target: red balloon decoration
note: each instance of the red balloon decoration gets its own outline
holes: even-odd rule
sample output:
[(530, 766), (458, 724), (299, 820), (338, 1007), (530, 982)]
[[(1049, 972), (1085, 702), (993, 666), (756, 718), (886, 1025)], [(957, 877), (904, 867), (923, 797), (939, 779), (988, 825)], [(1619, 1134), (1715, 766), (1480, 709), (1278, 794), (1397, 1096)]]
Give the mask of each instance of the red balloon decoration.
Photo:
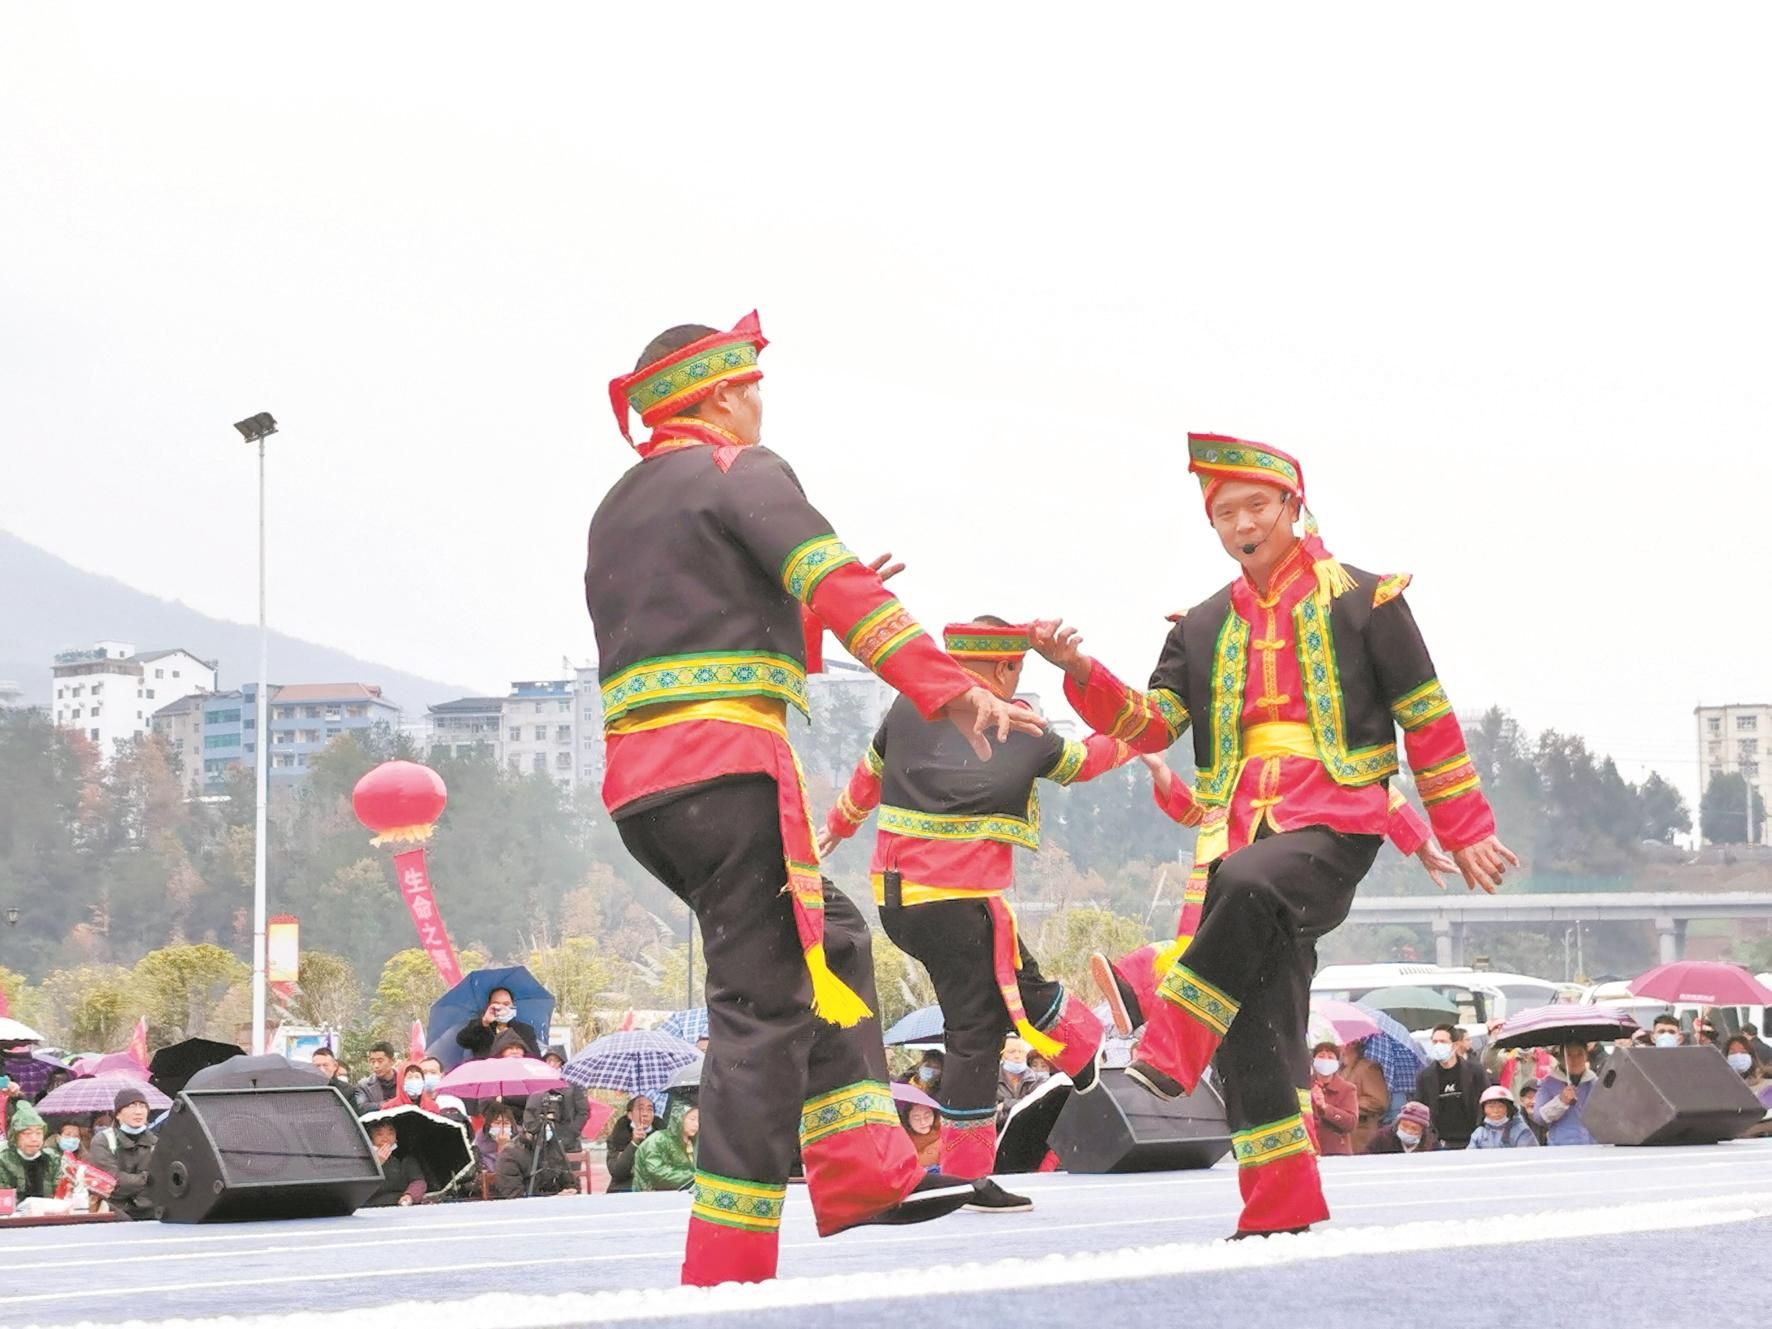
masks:
[(445, 783), (436, 771), (419, 763), (400, 760), (382, 763), (366, 774), (353, 789), (352, 802), (356, 816), (369, 829), (377, 833), (371, 843), (421, 843), (430, 838), (434, 825), (445, 809), (447, 798)]

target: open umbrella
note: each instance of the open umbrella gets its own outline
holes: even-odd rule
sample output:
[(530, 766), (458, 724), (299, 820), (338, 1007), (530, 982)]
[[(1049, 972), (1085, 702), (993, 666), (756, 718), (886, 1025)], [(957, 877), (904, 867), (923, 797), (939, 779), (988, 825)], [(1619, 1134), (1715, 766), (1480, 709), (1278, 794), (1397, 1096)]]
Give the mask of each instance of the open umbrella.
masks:
[(1307, 1038), (1311, 1044), (1328, 1041), (1341, 1045), (1360, 1040), (1382, 1032), (1378, 1023), (1371, 1014), (1352, 1003), (1323, 998), (1315, 998), (1310, 1001), (1309, 1011), (1310, 1017)]
[(1423, 1028), (1439, 1024), (1456, 1022), (1459, 1007), (1441, 993), (1425, 988), (1410, 986), (1398, 986), (1375, 990), (1360, 998), (1358, 1006), (1387, 1013), (1408, 1028)]
[(73, 1067), (75, 1074), (82, 1075), (122, 1074), (145, 1080), (149, 1075), (148, 1069), (127, 1052), (115, 1052), (92, 1057), (84, 1057), (77, 1060)]
[(1571, 1042), (1589, 1043), (1613, 1040), (1636, 1031), (1640, 1026), (1628, 1013), (1615, 1007), (1600, 1005), (1557, 1004), (1527, 1009), (1507, 1018), (1493, 1038), (1492, 1046), (1499, 1049), (1522, 1048), (1559, 1048)]
[(945, 1039), (945, 1020), (939, 1004), (935, 1004), (914, 1010), (895, 1023), (882, 1037), (885, 1046), (900, 1046), (913, 1043), (939, 1043)]
[(326, 1083), (324, 1075), (308, 1061), (293, 1062), (276, 1053), (256, 1056), (241, 1055), (202, 1069), (193, 1074), (185, 1085), (187, 1090), (247, 1089), (285, 1087), (303, 1088)]
[(1676, 1004), (1720, 1006), (1772, 1006), (1772, 992), (1743, 967), (1719, 962), (1682, 961), (1655, 967), (1630, 982), (1629, 990), (1635, 995)]
[(33, 1056), (26, 1046), (19, 1045), (0, 1055), (0, 1074), (7, 1075), (25, 1097), (34, 1099), (44, 1091), (57, 1068), (52, 1066)]
[(43, 1042), (42, 1035), (16, 1019), (0, 1016), (0, 1043), (31, 1042)]
[(1379, 1033), (1367, 1037), (1363, 1044), (1364, 1055), (1380, 1067), (1389, 1092), (1394, 1096), (1399, 1093), (1413, 1097), (1417, 1074), (1427, 1064), (1425, 1055), (1421, 1052), (1406, 1028), (1391, 1016), (1360, 1005), (1379, 1025)]
[(667, 1087), (674, 1073), (701, 1058), (695, 1047), (683, 1040), (656, 1030), (629, 1030), (608, 1035), (582, 1048), (564, 1067), (565, 1078), (580, 1087), (614, 1089), (629, 1094), (645, 1094), (652, 1098)]
[(658, 1031), (670, 1034), (692, 1044), (709, 1036), (709, 1021), (707, 1008), (703, 1007), (674, 1012), (657, 1026)]
[(105, 1075), (72, 1079), (45, 1095), (37, 1105), (38, 1110), (45, 1115), (74, 1115), (112, 1111), (117, 1093), (124, 1088), (137, 1088), (143, 1092), (152, 1111), (161, 1111), (171, 1106), (171, 1099), (139, 1074), (135, 1076)]
[(545, 1063), (528, 1057), (497, 1057), (466, 1062), (447, 1073), (439, 1084), (438, 1091), (476, 1099), (500, 1097), (513, 1098), (565, 1087), (565, 1081), (560, 1073)]
[(501, 988), (511, 992), (517, 1020), (532, 1026), (544, 1051), (555, 1008), (555, 998), (523, 965), (473, 970), (432, 1005), (427, 1025), (428, 1051), (450, 1069), (462, 1062), (467, 1054), (456, 1041), (456, 1035), (468, 1023), (482, 1019), (492, 992)]
[(686, 1064), (672, 1075), (664, 1088), (669, 1089), (696, 1087), (700, 1085), (705, 1064), (705, 1057), (699, 1054), (693, 1061)]
[(916, 1086), (901, 1082), (893, 1082), (890, 1086), (891, 1095), (896, 1102), (909, 1106), (925, 1106), (939, 1111), (939, 1105), (931, 1096)]
[(410, 1103), (367, 1113), (360, 1119), (365, 1132), (377, 1121), (389, 1121), (395, 1126), (397, 1151), (416, 1163), (424, 1177), (427, 1192), (434, 1195), (446, 1192), (477, 1173), (478, 1163), (468, 1128), (461, 1123)]
[(181, 1092), (195, 1072), (246, 1053), (238, 1045), (195, 1037), (164, 1047), (154, 1054), (150, 1062), (149, 1071), (152, 1082), (169, 1096)]

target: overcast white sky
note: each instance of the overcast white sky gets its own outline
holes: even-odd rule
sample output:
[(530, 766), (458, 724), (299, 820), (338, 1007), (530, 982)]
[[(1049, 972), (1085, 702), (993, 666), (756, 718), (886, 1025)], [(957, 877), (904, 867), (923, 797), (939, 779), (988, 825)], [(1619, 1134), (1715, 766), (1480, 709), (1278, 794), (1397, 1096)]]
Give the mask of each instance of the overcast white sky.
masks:
[(1416, 573), (1412, 602), (1460, 710), (1501, 701), (1529, 724), (1581, 731), (1636, 777), (1649, 761), (1694, 789), (1693, 704), (1772, 697), (1770, 384), (1767, 15), (1764, 5), (964, 7), (423, 6), (6, 5), (0, 26), (0, 526), (87, 567), (230, 618), (254, 616), (252, 468), (230, 422), (267, 408), (283, 423), (273, 444), (272, 621), (283, 629), (424, 673), (490, 689), (593, 653), (580, 590), (585, 526), (598, 498), (630, 460), (606, 407), (605, 385), (661, 327), (763, 311), (769, 436), (852, 546), (910, 559), (900, 592), (927, 622), (977, 613), (1071, 615), (1115, 668), (1141, 678), (1155, 658), (1166, 610), (1199, 600), (1229, 576), (1184, 466), (1188, 428), (1236, 433), (1298, 452), (1331, 549), (1363, 567)]

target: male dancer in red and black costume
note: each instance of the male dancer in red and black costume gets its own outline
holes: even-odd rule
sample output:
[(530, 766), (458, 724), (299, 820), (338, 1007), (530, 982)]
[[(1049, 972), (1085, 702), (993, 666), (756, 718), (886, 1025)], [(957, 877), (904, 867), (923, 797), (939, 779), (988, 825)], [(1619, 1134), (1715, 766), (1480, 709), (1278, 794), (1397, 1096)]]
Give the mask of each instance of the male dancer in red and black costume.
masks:
[(987, 760), (987, 733), (1041, 732), (1038, 718), (1012, 709), (936, 646), (869, 568), (847, 551), (781, 459), (762, 447), (757, 355), (766, 344), (754, 314), (725, 334), (703, 326), (674, 327), (648, 345), (635, 371), (611, 382), (611, 401), (625, 436), (630, 406), (652, 430), (636, 464), (610, 490), (591, 521), (585, 587), (598, 642), (606, 747), (605, 799), (629, 852), (695, 912), (706, 949), (710, 1039), (701, 1093), (703, 1121), (682, 1280), (699, 1285), (773, 1277), (796, 1125), (811, 1201), (821, 1235), (866, 1222), (917, 1220), (953, 1210), (974, 1194), (972, 1186), (929, 1188), (894, 1110), (874, 1006), (869, 934), (854, 904), (822, 882), (801, 770), (786, 737), (786, 706), (805, 708), (807, 637), (830, 627), (855, 657), (909, 697), (928, 718), (946, 717)]
[(1326, 550), (1307, 511), (1298, 461), (1276, 449), (1217, 435), (1189, 435), (1190, 470), (1201, 478), (1208, 518), (1244, 575), (1187, 614), (1168, 635), (1148, 690), (1131, 689), (1081, 651), (1075, 629), (1036, 624), (1032, 645), (1067, 674), (1067, 697), (1089, 724), (1145, 753), (1162, 751), (1194, 722), (1197, 775), (1191, 797), (1202, 806), (1196, 861), (1210, 873), (1198, 933), (1162, 979), (1130, 1075), (1163, 1097), (1191, 1091), (1216, 1055), (1244, 1200), (1237, 1236), (1300, 1230), (1329, 1217), (1307, 1128), (1302, 1120), (1293, 1067), (1304, 1041), (1316, 942), (1342, 921), (1387, 829), (1389, 777), (1398, 771), (1397, 726), (1433, 827), (1469, 885), (1492, 891), (1514, 857), (1500, 842), (1456, 719), (1401, 592), (1409, 580), (1344, 569)]
[[(1038, 780), (1066, 785), (1093, 779), (1132, 759), (1128, 745), (1095, 734), (1082, 743), (1051, 733), (1012, 736), (985, 767), (951, 726), (927, 721), (908, 699), (894, 703), (827, 819), (821, 853), (855, 833), (877, 806), (879, 825), (869, 873), (886, 935), (928, 970), (945, 1019), (945, 1055), (940, 1088), (942, 1174), (983, 1179), (994, 1169), (997, 1072), (1004, 1034), (1010, 1027), (1084, 1093), (1094, 1087), (1102, 1029), (1088, 1006), (1044, 975), (1018, 933), (1004, 893), (1013, 885), (1015, 846), (1037, 850), (1039, 829)], [(945, 648), (999, 697), (1014, 698), (1028, 646), (1027, 627), (985, 617), (945, 629)], [(1031, 1209), (1031, 1202), (987, 1181), (967, 1208), (1000, 1212)]]

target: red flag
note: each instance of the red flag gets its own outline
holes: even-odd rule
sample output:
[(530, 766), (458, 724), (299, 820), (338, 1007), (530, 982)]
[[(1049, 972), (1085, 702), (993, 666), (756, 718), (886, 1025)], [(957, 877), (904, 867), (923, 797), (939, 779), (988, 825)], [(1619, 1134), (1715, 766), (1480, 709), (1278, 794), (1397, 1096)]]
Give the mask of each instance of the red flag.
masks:
[(149, 1058), (147, 1036), (148, 1027), (145, 1015), (138, 1018), (127, 1049), (128, 1054), (144, 1069), (148, 1068)]
[(418, 933), (421, 944), (448, 985), (452, 987), (461, 981), (462, 975), (456, 954), (440, 916), (429, 877), (424, 847), (417, 847), (395, 855), (393, 860), (398, 884)]
[(620, 1027), (620, 1031), (629, 1031), (633, 1029), (635, 1018), (635, 1012), (630, 1008), (626, 1013)]
[(423, 1028), (420, 1022), (415, 1019), (410, 1028), (408, 1056), (411, 1062), (417, 1062), (425, 1056), (426, 1048)]
[(10, 1015), (9, 1004), (4, 988), (0, 988), (0, 1018), (8, 1017)]

